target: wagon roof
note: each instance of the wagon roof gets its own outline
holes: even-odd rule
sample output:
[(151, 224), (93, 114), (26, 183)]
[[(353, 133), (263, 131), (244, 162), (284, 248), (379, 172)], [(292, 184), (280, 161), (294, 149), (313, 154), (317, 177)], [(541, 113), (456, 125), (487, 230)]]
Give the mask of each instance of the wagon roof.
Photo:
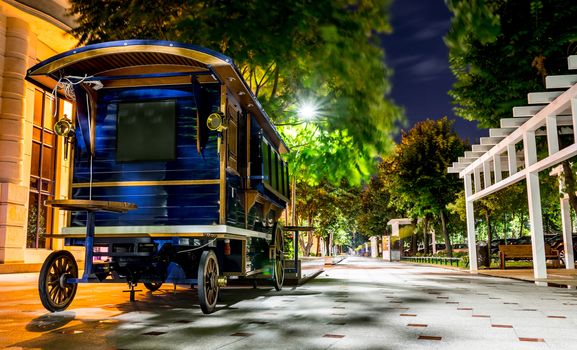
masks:
[(272, 122), (250, 89), (230, 57), (203, 47), (175, 42), (151, 40), (122, 40), (89, 45), (59, 54), (37, 64), (28, 70), (27, 79), (35, 83), (52, 89), (56, 86), (59, 79), (66, 76), (83, 77), (88, 76), (92, 80), (100, 80), (105, 81), (115, 77), (131, 76), (145, 78), (158, 79), (164, 76), (182, 74), (182, 76), (191, 75), (203, 76), (226, 85), (242, 105), (244, 109), (254, 115), (272, 143), (282, 153), (287, 153), (288, 149)]

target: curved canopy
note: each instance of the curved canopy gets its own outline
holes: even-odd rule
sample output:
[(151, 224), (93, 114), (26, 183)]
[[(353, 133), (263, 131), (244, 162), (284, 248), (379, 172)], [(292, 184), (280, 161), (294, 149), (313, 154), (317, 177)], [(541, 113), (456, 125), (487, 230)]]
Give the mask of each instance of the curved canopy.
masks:
[[(192, 83), (191, 77), (195, 76), (202, 83), (218, 82), (227, 86), (230, 91), (241, 104), (244, 110), (254, 115), (262, 128), (282, 154), (289, 151), (270, 119), (244, 80), (231, 58), (217, 52), (202, 47), (174, 42), (150, 40), (124, 40), (90, 45), (65, 52), (39, 63), (28, 70), (27, 79), (50, 90), (54, 89), (62, 78), (84, 79), (98, 82), (104, 87), (126, 86), (127, 81), (138, 85), (144, 82), (151, 84), (175, 81)], [(119, 84), (123, 80), (125, 85)]]

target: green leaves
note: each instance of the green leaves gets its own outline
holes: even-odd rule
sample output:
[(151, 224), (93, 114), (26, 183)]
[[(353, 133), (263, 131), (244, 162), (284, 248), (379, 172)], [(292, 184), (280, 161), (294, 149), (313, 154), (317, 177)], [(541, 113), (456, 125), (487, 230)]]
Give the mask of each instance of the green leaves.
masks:
[(447, 204), (453, 201), (455, 195), (462, 186), (461, 181), (455, 176), (446, 172), (451, 163), (464, 153), (466, 144), (461, 140), (452, 128), (453, 123), (445, 117), (437, 121), (429, 120), (418, 123), (407, 133), (403, 135), (402, 140), (396, 150), (396, 181), (398, 190), (411, 202), (413, 211), (420, 216), (431, 215), (436, 215), (439, 211), (444, 210)]
[(360, 187), (351, 186), (345, 179), (336, 185), (323, 181), (313, 186), (303, 183), (298, 187), (297, 194), (297, 200), (298, 214), (301, 219), (305, 219), (316, 227), (315, 234), (321, 237), (327, 237), (332, 233), (335, 241), (339, 244), (348, 244), (350, 239), (350, 234), (357, 231), (356, 219), (360, 211), (359, 200)]
[(576, 52), (577, 24), (573, 19), (577, 16), (577, 8), (572, 0), (538, 0), (526, 1), (504, 0), (448, 0), (447, 5), (454, 15), (449, 33), (445, 39), (449, 48), (450, 66), (457, 80), (450, 93), (453, 99), (456, 114), (468, 120), (477, 120), (481, 127), (498, 127), (500, 118), (511, 117), (511, 107), (526, 104), (526, 93), (544, 90), (544, 77), (548, 75), (559, 74), (567, 70), (566, 56)]
[(121, 39), (142, 38), (174, 40), (208, 47), (232, 57), (255, 93), (276, 124), (297, 123), (296, 107), (304, 96), (323, 102), (324, 107), (321, 120), (313, 121), (318, 129), (313, 140), (309, 130), (299, 129), (288, 138), (289, 145), (308, 144), (309, 150), (301, 150), (298, 156), (291, 156), (299, 172), (294, 174), (307, 181), (326, 177), (333, 181), (348, 177), (357, 182), (368, 177), (372, 168), (368, 164), (379, 154), (387, 152), (392, 148), (392, 137), (403, 118), (402, 110), (387, 99), (390, 72), (384, 64), (384, 55), (377, 36), (391, 30), (387, 11), (391, 0), (293, 0), (281, 1), (259, 0), (234, 1), (226, 0), (166, 0), (160, 7), (155, 1), (141, 0), (71, 0), (71, 14), (76, 15), (80, 25), (72, 32), (84, 43)]

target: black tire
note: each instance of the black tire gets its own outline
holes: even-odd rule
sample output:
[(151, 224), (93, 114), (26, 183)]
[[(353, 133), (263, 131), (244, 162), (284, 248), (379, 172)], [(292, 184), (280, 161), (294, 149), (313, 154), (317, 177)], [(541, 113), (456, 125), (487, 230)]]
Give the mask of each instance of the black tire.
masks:
[(213, 251), (204, 251), (201, 256), (198, 268), (197, 284), (199, 304), (204, 314), (209, 314), (213, 312), (217, 303), (219, 292), (218, 278), (219, 274), (219, 270), (217, 257)]
[(273, 272), (274, 286), (277, 291), (281, 291), (284, 283), (285, 272), (284, 255), (284, 236), (283, 231), (281, 226), (277, 224), (274, 230), (274, 239), (273, 244), (274, 248), (273, 265)]
[(67, 278), (78, 278), (78, 269), (77, 264), (72, 254), (67, 251), (55, 251), (50, 254), (45, 261), (42, 267), (39, 275), (38, 286), (39, 293), (42, 304), (48, 311), (56, 312), (65, 310), (73, 300), (76, 293), (77, 287), (77, 283), (66, 283)]
[(163, 283), (161, 282), (144, 282), (143, 284), (148, 290), (152, 292), (157, 291), (161, 287)]

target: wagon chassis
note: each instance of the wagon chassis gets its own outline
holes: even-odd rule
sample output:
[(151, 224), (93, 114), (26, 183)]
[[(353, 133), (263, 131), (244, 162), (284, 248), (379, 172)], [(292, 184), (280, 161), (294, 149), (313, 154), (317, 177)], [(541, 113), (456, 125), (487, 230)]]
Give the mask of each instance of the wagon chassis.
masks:
[[(165, 275), (159, 270), (142, 278), (140, 273), (118, 273), (117, 263), (102, 262), (94, 264), (94, 256), (104, 256), (114, 258), (143, 259), (139, 265), (148, 267), (150, 260), (155, 258), (150, 254), (135, 252), (130, 253), (94, 252), (94, 248), (98, 246), (99, 239), (123, 241), (129, 241), (133, 244), (139, 244), (138, 236), (145, 242), (149, 242), (151, 237), (144, 237), (141, 233), (133, 232), (132, 237), (125, 234), (121, 237), (111, 234), (106, 237), (96, 237), (95, 218), (96, 212), (124, 213), (137, 208), (133, 203), (84, 200), (49, 200), (44, 204), (64, 210), (86, 211), (87, 217), (85, 230), (72, 229), (73, 234), (59, 235), (59, 238), (82, 239), (85, 250), (83, 275), (78, 279), (78, 267), (73, 255), (69, 251), (61, 250), (51, 253), (44, 263), (39, 276), (39, 293), (43, 306), (50, 311), (61, 311), (67, 308), (74, 298), (78, 283), (109, 283), (128, 282), (130, 301), (135, 301), (136, 285), (141, 282), (150, 291), (156, 291), (166, 282), (196, 286), (198, 293), (198, 300), (203, 313), (210, 313), (215, 310), (220, 288), (226, 284), (226, 279), (233, 275), (241, 277), (254, 277), (262, 273), (262, 269), (245, 272), (221, 274), (218, 259), (214, 251), (216, 241), (235, 239), (239, 241), (246, 240), (248, 237), (238, 234), (244, 232), (272, 240), (268, 253), (272, 260), (271, 274), (273, 284), (276, 290), (281, 290), (284, 280), (284, 241), (282, 228), (276, 229), (273, 236), (258, 232), (229, 228), (237, 234), (223, 233), (228, 227), (221, 225), (200, 227), (205, 233), (181, 233), (176, 235), (195, 240), (198, 244), (177, 251), (176, 253), (200, 253), (196, 270), (196, 278), (187, 278), (182, 275), (172, 276), (168, 273)], [(155, 237), (172, 236), (176, 234), (158, 233)], [(165, 261), (164, 267), (173, 262)], [(79, 234), (82, 230), (86, 234)]]

